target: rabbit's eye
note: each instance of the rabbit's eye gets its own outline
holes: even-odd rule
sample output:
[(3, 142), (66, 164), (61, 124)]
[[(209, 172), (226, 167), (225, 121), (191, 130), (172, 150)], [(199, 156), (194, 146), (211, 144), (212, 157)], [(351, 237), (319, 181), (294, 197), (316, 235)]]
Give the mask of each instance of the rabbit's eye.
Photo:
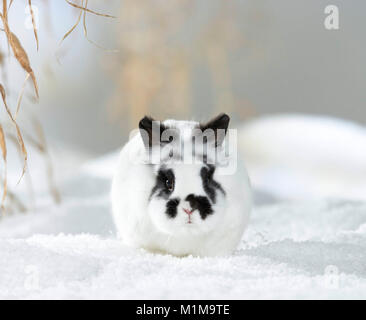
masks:
[(166, 182), (166, 186), (167, 188), (170, 192), (173, 191), (174, 187), (174, 181), (170, 179), (167, 179)]

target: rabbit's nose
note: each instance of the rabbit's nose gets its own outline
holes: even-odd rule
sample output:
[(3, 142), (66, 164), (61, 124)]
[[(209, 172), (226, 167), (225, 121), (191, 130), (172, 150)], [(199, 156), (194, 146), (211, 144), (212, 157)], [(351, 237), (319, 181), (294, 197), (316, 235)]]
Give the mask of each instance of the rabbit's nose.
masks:
[(184, 201), (183, 203), (182, 201), (182, 209), (186, 214), (190, 215), (192, 214), (194, 210), (188, 201)]
[(183, 211), (189, 215), (190, 215), (194, 212), (188, 209), (184, 208), (183, 208)]

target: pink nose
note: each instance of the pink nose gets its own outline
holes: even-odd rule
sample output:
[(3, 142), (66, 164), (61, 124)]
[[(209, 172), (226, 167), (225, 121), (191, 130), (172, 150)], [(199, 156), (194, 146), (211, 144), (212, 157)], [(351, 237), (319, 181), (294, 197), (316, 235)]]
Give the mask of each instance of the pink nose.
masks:
[(191, 215), (193, 212), (190, 210), (183, 208), (184, 212), (188, 214), (189, 215)]

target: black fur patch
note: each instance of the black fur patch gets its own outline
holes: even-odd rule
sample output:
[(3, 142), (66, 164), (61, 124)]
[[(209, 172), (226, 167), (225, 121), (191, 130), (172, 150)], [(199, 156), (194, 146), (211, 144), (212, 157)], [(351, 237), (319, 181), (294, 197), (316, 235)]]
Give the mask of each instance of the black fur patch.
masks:
[(172, 192), (174, 191), (167, 188), (166, 182), (169, 178), (174, 184), (175, 180), (175, 176), (174, 173), (172, 169), (166, 169), (163, 167), (161, 167), (158, 172), (156, 179), (156, 183), (152, 190), (150, 195), (150, 199), (155, 194), (157, 194), (157, 196), (167, 200)]
[(213, 165), (209, 165), (206, 167), (202, 167), (200, 174), (202, 179), (203, 187), (206, 193), (210, 199), (213, 203), (216, 203), (216, 190), (220, 190), (223, 194), (224, 195), (226, 194), (224, 190), (220, 184), (216, 181), (214, 180), (213, 176), (215, 171), (215, 167)]
[(172, 218), (176, 217), (177, 213), (177, 206), (178, 206), (180, 201), (179, 198), (176, 198), (169, 200), (166, 205), (166, 212), (168, 216)]
[(187, 196), (185, 200), (189, 202), (192, 209), (193, 210), (199, 209), (198, 210), (203, 220), (209, 215), (213, 213), (213, 211), (210, 203), (207, 197), (203, 196), (196, 196), (192, 194), (191, 194)]
[[(157, 123), (160, 124), (156, 127), (153, 127), (153, 122), (157, 121), (152, 118), (153, 117), (145, 116), (145, 117), (141, 119), (139, 123), (139, 127), (141, 134), (141, 136), (145, 145), (145, 147), (150, 148), (152, 147), (154, 143), (158, 143), (161, 144), (161, 136), (163, 131), (166, 130), (166, 126), (165, 126), (160, 122)], [(155, 132), (157, 140), (158, 141), (153, 141), (153, 132), (154, 130), (158, 130), (159, 131)]]
[[(215, 147), (216, 147), (222, 144), (223, 140), (225, 137), (228, 127), (230, 121), (230, 117), (226, 114), (222, 113), (207, 123), (205, 124), (200, 124), (200, 128), (203, 132), (208, 129), (214, 130), (213, 131), (215, 135)], [(219, 136), (218, 134), (218, 130), (224, 130), (224, 136)]]

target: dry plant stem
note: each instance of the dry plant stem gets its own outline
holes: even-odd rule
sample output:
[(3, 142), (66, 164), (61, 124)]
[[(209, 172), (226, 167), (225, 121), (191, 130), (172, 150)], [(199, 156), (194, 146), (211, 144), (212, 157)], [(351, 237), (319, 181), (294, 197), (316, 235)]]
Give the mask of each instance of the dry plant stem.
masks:
[(0, 49), (0, 66), (1, 76), (3, 80), (3, 83), (4, 87), (7, 87), (8, 80), (7, 71), (7, 67), (4, 60), (5, 60), (5, 55)]
[[(3, 0), (3, 15), (1, 16), (2, 20), (8, 21), (8, 13), (7, 0)], [(10, 46), (9, 41), (7, 42), (8, 48), (8, 52), (10, 52)], [(3, 21), (4, 26), (4, 30), (3, 30), (5, 33), (5, 24)], [(11, 6), (12, 2), (12, 0), (10, 4)], [(10, 6), (9, 7), (10, 9)]]
[(6, 145), (5, 136), (3, 129), (3, 128), (0, 123), (0, 147), (1, 147), (4, 164), (4, 169), (3, 194), (1, 202), (1, 207), (3, 213), (4, 211), (4, 203), (6, 198), (7, 192), (7, 149)]
[(22, 212), (26, 212), (27, 210), (27, 208), (22, 202), (13, 192), (9, 191), (8, 192), (7, 196), (10, 201), (11, 202), (15, 204), (18, 208), (18, 211)]
[[(26, 183), (30, 199), (30, 204), (27, 209), (34, 209), (35, 207), (35, 201), (34, 190), (31, 176), (29, 170), (25, 173), (23, 180), (24, 178)], [(7, 134), (7, 136), (8, 140), (12, 142), (17, 150), (21, 163), (23, 159), (23, 158), (21, 149), (18, 142), (16, 135), (9, 133), (11, 134)], [(29, 144), (28, 138), (26, 133), (23, 133), (24, 140), (28, 142)]]
[[(86, 15), (87, 11), (84, 11), (83, 16), (83, 24), (84, 34), (86, 39), (89, 40), (88, 37), (87, 32), (86, 19)], [(88, 4), (88, 0), (85, 0), (85, 9), (87, 9)]]
[(50, 154), (48, 150), (48, 148), (45, 135), (41, 125), (34, 117), (33, 122), (39, 141), (38, 146), (39, 144), (39, 150), (43, 153), (47, 168), (47, 175), (49, 191), (52, 196), (54, 200), (57, 204), (61, 202), (61, 197), (59, 192), (54, 182), (54, 174), (52, 162)]
[(8, 9), (7, 4), (7, 0), (3, 0), (3, 14), (5, 19), (7, 20), (7, 15)]
[[(86, 16), (87, 12), (88, 11), (84, 10), (83, 15), (83, 25), (84, 35), (87, 40), (88, 41), (92, 44), (96, 46), (98, 48), (104, 51), (109, 52), (118, 52), (118, 50), (114, 49), (108, 49), (98, 44), (89, 38), (88, 35), (86, 21)], [(83, 8), (87, 9), (88, 4), (88, 0), (85, 0), (85, 7)]]
[(116, 18), (116, 17), (111, 15), (99, 13), (91, 10), (83, 6), (83, 4), (80, 6), (68, 0), (65, 0), (68, 4), (74, 7), (79, 9), (90, 13), (95, 15), (100, 16), (112, 18)]
[(32, 21), (33, 29), (36, 42), (37, 48), (37, 52), (39, 49), (39, 44), (37, 30), (35, 20), (34, 14), (32, 6), (31, 0), (28, 0), (28, 2), (30, 10)]
[[(50, 152), (49, 152), (45, 135), (41, 125), (37, 119), (33, 117), (33, 124), (38, 140), (37, 140), (30, 135), (25, 132), (24, 137), (28, 144), (34, 147), (43, 155), (46, 167), (48, 187), (51, 195), (56, 204), (61, 202), (61, 196), (59, 191), (55, 184), (54, 173)], [(16, 144), (17, 141), (15, 135), (9, 135), (9, 138), (13, 140)], [(33, 189), (32, 183), (30, 181), (30, 189)], [(30, 190), (31, 195), (33, 194), (33, 190)]]
[[(118, 50), (108, 49), (101, 46), (90, 39), (89, 39), (87, 31), (86, 20), (86, 15), (88, 12), (91, 13), (102, 16), (107, 17), (115, 18), (115, 17), (107, 15), (99, 14), (95, 12), (90, 10), (87, 8), (88, 4), (88, 0), (84, 0), (81, 1), (81, 6), (65, 1), (67, 2), (74, 7), (75, 7), (81, 10), (80, 11), (78, 18), (76, 22), (73, 26), (63, 37), (60, 42), (60, 45), (75, 29), (79, 24), (81, 19), (81, 16), (83, 16), (83, 25), (84, 35), (87, 40), (92, 44), (101, 49), (107, 52), (118, 52)], [(84, 1), (85, 1), (85, 7), (84, 5)]]
[(19, 40), (16, 36), (15, 34), (10, 31), (7, 19), (7, 15), (3, 14), (0, 14), (0, 16), (3, 22), (4, 28), (7, 38), (8, 41), (16, 59), (25, 71), (30, 74), (31, 77), (34, 85), (36, 96), (39, 99), (38, 86), (35, 75), (30, 65), (30, 63), (28, 57)]
[(18, 182), (18, 185), (24, 175), (26, 170), (27, 164), (27, 157), (28, 157), (26, 148), (23, 139), (20, 129), (11, 112), (9, 108), (8, 107), (6, 100), (6, 96), (4, 88), (0, 83), (0, 91), (5, 108), (12, 122), (16, 129), (18, 142), (22, 152), (24, 159), (24, 163), (23, 167), (22, 174)]
[(21, 104), (25, 89), (26, 83), (30, 76), (29, 72), (26, 76), (25, 81), (24, 79), (23, 85), (18, 97), (17, 103), (17, 107), (16, 112), (14, 116), (15, 121), (16, 120), (20, 109)]
[[(34, 87), (36, 98), (39, 98), (38, 84), (27, 54), (16, 35), (10, 29), (8, 19), (8, 13), (14, 1), (2, 0), (2, 12), (0, 12), (0, 16), (3, 26), (0, 30), (4, 32), (6, 36), (9, 54), (10, 56), (10, 49), (13, 53), (15, 58), (23, 69), (27, 74), (17, 100), (17, 106), (14, 116), (7, 104), (6, 93), (2, 84), (0, 84), (0, 92), (7, 113), (16, 130), (16, 135), (8, 134), (6, 137), (2, 126), (0, 124), (0, 146), (2, 153), (4, 164), (4, 177), (3, 181), (4, 189), (1, 202), (1, 208), (4, 209), (4, 205), (7, 195), (15, 201), (17, 199), (14, 194), (9, 191), (7, 187), (7, 153), (6, 138), (10, 138), (14, 141), (18, 148), (19, 154), (22, 158), (24, 162), (22, 173), (18, 183), (20, 182), (26, 172), (28, 155), (21, 130), (17, 123), (17, 119), (28, 79), (31, 78)], [(48, 151), (44, 134), (39, 122), (35, 122), (35, 126), (39, 142), (29, 137), (25, 136), (44, 156), (46, 162), (47, 168), (48, 185), (55, 202), (60, 202), (60, 195), (54, 183), (54, 177), (51, 159)], [(60, 43), (68, 37), (80, 23), (82, 14), (84, 14), (83, 22), (84, 28), (84, 33), (87, 40), (105, 51), (105, 49), (92, 41), (88, 37), (86, 23), (86, 14), (88, 13), (103, 17), (116, 18), (111, 15), (99, 13), (92, 10), (88, 9), (88, 0), (81, 0), (81, 6), (69, 0), (64, 0), (71, 6), (80, 10), (76, 24), (65, 34)], [(34, 37), (36, 42), (37, 52), (39, 49), (39, 41), (35, 17), (32, 5), (32, 0), (27, 0), (28, 3), (32, 21)], [(20, 201), (16, 201), (23, 212), (27, 208), (22, 205)], [(0, 51), (0, 64), (2, 64), (3, 55)], [(1, 0), (0, 2), (0, 10), (1, 8)], [(106, 50), (109, 51), (116, 51), (114, 50)]]
[[(80, 11), (79, 15), (76, 22), (70, 30), (64, 35), (59, 44), (60, 46), (61, 44), (74, 30), (78, 25), (81, 19), (82, 13), (82, 11)], [(82, 0), (83, 3), (84, 0)]]
[[(27, 210), (27, 208), (22, 202), (15, 194), (15, 193), (10, 190), (7, 190), (7, 198), (9, 202), (17, 206), (18, 210), (16, 211), (22, 212), (26, 212)], [(3, 183), (5, 182), (0, 178), (0, 182)], [(6, 208), (7, 211), (9, 211), (9, 208)]]

